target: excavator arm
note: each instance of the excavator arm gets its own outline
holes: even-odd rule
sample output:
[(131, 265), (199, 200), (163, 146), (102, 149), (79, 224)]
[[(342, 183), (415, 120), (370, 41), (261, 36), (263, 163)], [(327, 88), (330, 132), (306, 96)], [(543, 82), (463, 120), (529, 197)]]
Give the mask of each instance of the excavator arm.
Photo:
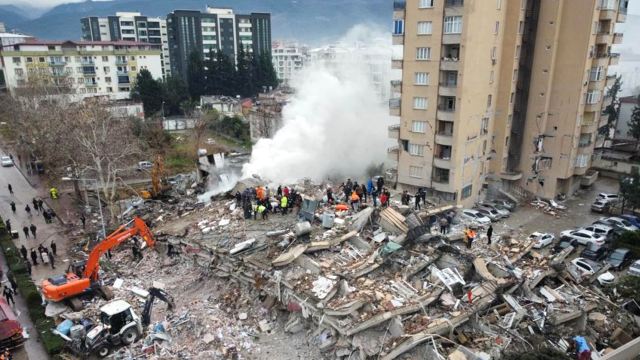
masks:
[(165, 291), (155, 287), (153, 287), (148, 289), (149, 294), (145, 303), (142, 315), (142, 325), (146, 328), (150, 324), (151, 318), (151, 313), (155, 299), (158, 298), (166, 303), (169, 311), (172, 311), (174, 307), (174, 302), (172, 297)]
[[(94, 247), (89, 255), (84, 272), (84, 277), (89, 278), (93, 281), (97, 280), (99, 265), (99, 259), (104, 253), (115, 247), (134, 236), (141, 236), (149, 247), (153, 247), (155, 243), (155, 240), (151, 231), (143, 220), (137, 216), (132, 221), (126, 224), (122, 225)], [(133, 223), (133, 226), (129, 227), (128, 226)]]

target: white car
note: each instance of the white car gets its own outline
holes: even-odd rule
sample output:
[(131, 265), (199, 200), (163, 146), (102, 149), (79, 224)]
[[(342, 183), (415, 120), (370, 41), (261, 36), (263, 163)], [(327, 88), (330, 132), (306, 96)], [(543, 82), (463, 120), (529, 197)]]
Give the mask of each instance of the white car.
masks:
[(465, 209), (461, 211), (461, 216), (469, 221), (475, 222), (482, 225), (487, 225), (491, 224), (491, 219), (490, 219), (479, 212), (475, 210), (469, 209)]
[(600, 267), (594, 262), (587, 259), (578, 257), (572, 260), (571, 263), (575, 266), (582, 276), (590, 276), (594, 274), (600, 270)]
[(632, 263), (628, 270), (628, 274), (632, 276), (636, 276), (640, 277), (640, 260), (637, 260), (633, 263)]
[(609, 217), (604, 220), (622, 229), (629, 231), (635, 231), (639, 230), (638, 227), (637, 227), (627, 220), (622, 218), (616, 217)]
[(599, 193), (596, 199), (598, 199), (610, 201), (616, 201), (620, 198), (618, 194), (603, 193)]
[(510, 216), (510, 211), (503, 206), (488, 202), (481, 202), (478, 204), (480, 208), (481, 207), (488, 208), (496, 211), (502, 218), (506, 218)]
[(561, 237), (566, 237), (577, 240), (579, 244), (586, 245), (590, 243), (595, 243), (598, 245), (603, 245), (605, 241), (604, 236), (597, 234), (587, 230), (580, 229), (576, 230), (568, 230), (561, 232)]
[(13, 160), (8, 156), (1, 156), (0, 158), (0, 162), (3, 168), (4, 167), (10, 167), (14, 165)]
[(475, 210), (484, 216), (489, 218), (492, 221), (497, 221), (503, 217), (496, 210), (486, 207), (474, 207), (473, 211), (474, 210)]
[(583, 229), (603, 236), (606, 237), (610, 235), (613, 231), (613, 228), (609, 226), (602, 224), (597, 223), (584, 227)]
[(535, 241), (533, 248), (539, 249), (549, 245), (554, 241), (555, 237), (554, 235), (550, 233), (546, 233), (534, 232), (529, 236), (529, 240)]

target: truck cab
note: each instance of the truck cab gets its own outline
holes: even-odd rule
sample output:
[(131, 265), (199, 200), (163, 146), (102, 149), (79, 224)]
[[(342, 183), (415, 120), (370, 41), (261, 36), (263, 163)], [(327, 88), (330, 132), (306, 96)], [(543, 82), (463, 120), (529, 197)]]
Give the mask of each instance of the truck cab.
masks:
[(88, 333), (86, 337), (86, 347), (101, 357), (107, 356), (111, 348), (122, 345), (129, 345), (137, 340), (143, 331), (140, 319), (133, 310), (130, 304), (123, 300), (116, 300), (103, 306), (100, 310), (100, 317), (101, 323), (93, 328)]

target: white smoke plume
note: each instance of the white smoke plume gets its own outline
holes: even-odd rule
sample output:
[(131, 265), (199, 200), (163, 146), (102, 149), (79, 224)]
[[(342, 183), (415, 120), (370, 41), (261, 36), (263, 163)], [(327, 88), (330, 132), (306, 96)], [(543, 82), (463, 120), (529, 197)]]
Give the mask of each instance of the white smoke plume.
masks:
[(387, 98), (382, 100), (374, 85), (375, 80), (378, 86), (389, 86), (388, 74), (384, 72), (373, 75), (370, 61), (364, 61), (365, 57), (375, 57), (385, 70), (390, 68), (392, 48), (389, 34), (364, 26), (355, 26), (340, 42), (349, 48), (349, 53), (329, 62), (313, 62), (298, 74), (291, 83), (295, 93), (283, 110), (283, 127), (270, 139), (261, 139), (254, 145), (250, 161), (243, 167), (243, 178), (257, 174), (262, 178), (275, 183), (292, 183), (304, 178), (321, 181), (330, 177), (364, 177), (368, 165), (384, 163), (389, 142), (386, 135), (389, 122)]

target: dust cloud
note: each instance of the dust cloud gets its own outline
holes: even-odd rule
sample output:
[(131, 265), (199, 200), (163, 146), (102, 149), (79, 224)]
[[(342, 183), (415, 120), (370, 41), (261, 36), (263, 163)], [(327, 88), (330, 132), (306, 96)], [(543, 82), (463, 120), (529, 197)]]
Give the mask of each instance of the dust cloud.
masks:
[(387, 126), (390, 121), (387, 99), (381, 98), (376, 86), (390, 86), (385, 73), (372, 73), (372, 67), (378, 61), (386, 69), (390, 69), (392, 48), (389, 34), (366, 26), (355, 26), (340, 42), (347, 50), (326, 61), (314, 61), (297, 74), (291, 83), (295, 93), (283, 110), (283, 127), (270, 139), (260, 139), (253, 148), (251, 159), (243, 168), (243, 178), (249, 177), (255, 174), (273, 183), (292, 183), (304, 178), (321, 181), (330, 177), (363, 177), (370, 165), (384, 162), (388, 145)]

